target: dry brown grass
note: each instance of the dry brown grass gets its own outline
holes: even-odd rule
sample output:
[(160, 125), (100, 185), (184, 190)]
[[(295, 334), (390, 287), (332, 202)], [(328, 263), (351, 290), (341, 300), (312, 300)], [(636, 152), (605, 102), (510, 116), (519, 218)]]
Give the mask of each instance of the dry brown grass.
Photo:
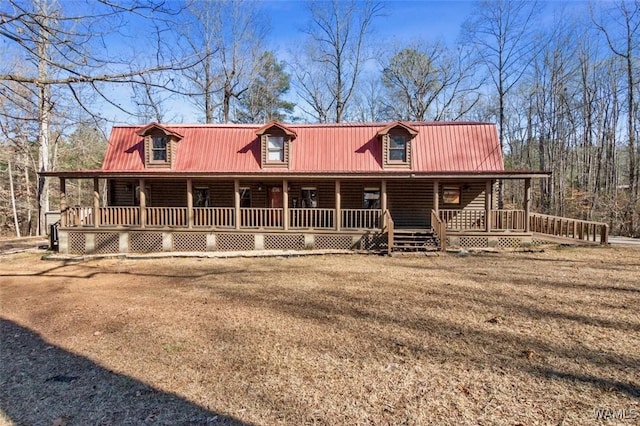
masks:
[(55, 421), (72, 424), (210, 424), (218, 422), (261, 424), (480, 424), (485, 425), (594, 424), (596, 409), (625, 410), (626, 420), (603, 424), (636, 424), (640, 418), (640, 249), (573, 248), (535, 253), (507, 253), (460, 256), (416, 257), (343, 256), (242, 259), (93, 260), (80, 263), (41, 261), (33, 253), (0, 257), (2, 349), (0, 422), (50, 425)]

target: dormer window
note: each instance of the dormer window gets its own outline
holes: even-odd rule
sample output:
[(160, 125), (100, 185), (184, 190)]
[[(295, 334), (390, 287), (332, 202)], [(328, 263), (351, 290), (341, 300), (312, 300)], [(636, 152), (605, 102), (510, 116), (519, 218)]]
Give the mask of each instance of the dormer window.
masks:
[(145, 167), (152, 168), (171, 168), (175, 160), (177, 149), (177, 144), (183, 137), (183, 136), (167, 128), (156, 123), (151, 123), (137, 132), (139, 136), (143, 137), (144, 149), (144, 157)]
[(164, 136), (152, 136), (152, 156), (151, 161), (156, 162), (167, 162), (167, 138)]
[(291, 143), (297, 136), (295, 132), (276, 121), (272, 121), (256, 131), (256, 135), (260, 138), (261, 154), (261, 163), (263, 168), (268, 167), (289, 167)]
[(285, 156), (285, 142), (283, 136), (279, 136), (267, 135), (267, 147), (268, 151), (267, 160), (270, 162), (284, 162)]
[(418, 134), (417, 130), (401, 122), (395, 122), (378, 131), (378, 135), (382, 143), (383, 168), (411, 168), (411, 140)]
[(405, 136), (400, 134), (390, 135), (389, 140), (389, 161), (392, 162), (407, 163), (407, 140)]

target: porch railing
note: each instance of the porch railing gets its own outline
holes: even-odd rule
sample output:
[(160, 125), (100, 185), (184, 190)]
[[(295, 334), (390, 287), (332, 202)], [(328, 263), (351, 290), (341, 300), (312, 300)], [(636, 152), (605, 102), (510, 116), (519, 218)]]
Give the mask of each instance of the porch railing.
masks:
[(297, 208), (289, 210), (289, 228), (296, 228), (331, 229), (335, 226), (335, 209), (307, 208)]
[(387, 233), (388, 238), (387, 253), (391, 255), (394, 245), (394, 237), (395, 225), (392, 217), (389, 210), (385, 210), (382, 214), (383, 228), (382, 226), (383, 232)]
[(347, 229), (379, 229), (381, 226), (382, 209), (342, 209), (341, 214), (341, 227)]
[(100, 226), (137, 226), (140, 224), (139, 207), (102, 207), (99, 209), (100, 215)]
[(179, 207), (148, 207), (146, 210), (146, 225), (152, 227), (162, 227), (166, 226), (171, 227), (183, 227), (187, 226), (187, 208)]
[(525, 231), (525, 210), (491, 210), (491, 229), (500, 230), (506, 230)]
[(92, 226), (94, 222), (93, 208), (89, 207), (68, 207), (66, 213), (66, 226)]
[[(336, 229), (337, 223), (336, 209), (304, 208), (289, 209), (289, 229)], [(236, 216), (234, 207), (193, 207), (193, 227), (198, 228), (232, 229), (236, 227)], [(284, 210), (279, 208), (240, 208), (240, 229), (273, 228), (281, 230), (284, 226)], [(188, 227), (188, 209), (184, 207), (146, 207), (145, 212), (145, 226), (154, 228), (163, 227)], [(382, 209), (343, 209), (340, 213), (340, 229), (382, 229)], [(141, 226), (141, 211), (139, 207), (101, 207), (98, 211), (98, 227)], [(66, 227), (94, 226), (93, 207), (72, 207), (66, 210)]]
[(194, 227), (201, 227), (226, 228), (235, 228), (235, 209), (232, 207), (217, 207), (213, 208), (205, 207), (194, 207), (193, 211), (194, 213)]
[(441, 219), (439, 217), (435, 210), (431, 210), (431, 225), (434, 231), (435, 236), (438, 238), (439, 244), (439, 250), (446, 250), (447, 246), (446, 236), (447, 224)]
[(609, 228), (606, 223), (581, 220), (554, 216), (537, 213), (531, 213), (530, 218), (530, 230), (533, 232), (555, 236), (585, 241), (599, 242), (604, 245), (608, 243), (608, 236)]
[[(464, 231), (482, 231), (486, 230), (486, 210), (482, 209), (441, 209), (439, 212), (439, 219), (446, 223), (447, 230)], [(524, 210), (503, 210), (491, 210), (490, 213), (491, 220), (489, 229), (496, 231), (525, 231), (525, 226), (526, 214)]]
[(439, 219), (443, 221), (446, 225), (446, 229), (451, 230), (485, 230), (485, 221), (486, 211), (478, 209), (469, 210), (461, 209), (439, 209)]
[(240, 226), (244, 228), (283, 228), (283, 209), (279, 208), (240, 208), (240, 214), (241, 218), (240, 222)]

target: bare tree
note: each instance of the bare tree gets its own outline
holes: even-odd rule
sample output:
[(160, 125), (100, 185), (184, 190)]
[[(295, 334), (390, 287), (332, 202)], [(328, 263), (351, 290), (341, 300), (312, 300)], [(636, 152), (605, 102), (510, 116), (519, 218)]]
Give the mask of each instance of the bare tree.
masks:
[(197, 107), (203, 110), (206, 123), (212, 123), (215, 119), (216, 110), (221, 107), (220, 120), (226, 123), (232, 120), (232, 104), (239, 99), (248, 88), (255, 75), (255, 67), (262, 52), (262, 41), (266, 32), (266, 22), (260, 15), (260, 5), (256, 2), (244, 2), (237, 0), (217, 0), (213, 1), (197, 1), (188, 8), (193, 18), (190, 26), (184, 26), (187, 30), (183, 35), (190, 53), (200, 58), (198, 65), (185, 70), (184, 74), (190, 86), (186, 91), (191, 93)]
[[(8, 101), (18, 104), (25, 101), (23, 92), (28, 93), (35, 106), (22, 117), (7, 117), (37, 123), (38, 147), (37, 171), (44, 172), (51, 170), (55, 140), (52, 136), (52, 126), (66, 105), (73, 105), (98, 120), (100, 115), (93, 106), (83, 100), (83, 88), (88, 87), (103, 101), (117, 108), (123, 109), (120, 103), (106, 94), (104, 85), (114, 83), (129, 84), (133, 82), (145, 84), (139, 77), (152, 72), (170, 69), (180, 69), (191, 65), (186, 59), (143, 69), (127, 69), (133, 61), (120, 53), (118, 62), (112, 60), (105, 38), (111, 33), (128, 29), (126, 17), (131, 16), (141, 20), (152, 15), (155, 22), (162, 21), (162, 13), (169, 12), (161, 5), (141, 1), (127, 7), (109, 2), (88, 3), (85, 8), (64, 11), (63, 5), (49, 0), (38, 0), (29, 5), (16, 0), (7, 0), (0, 5), (0, 36), (8, 43), (10, 51), (27, 58), (26, 66), (18, 66), (17, 62), (4, 62), (0, 71), (0, 95)], [(41, 175), (38, 180), (37, 192), (39, 219), (38, 233), (43, 233), (44, 214), (49, 208), (49, 180)], [(69, 127), (69, 122), (65, 124), (59, 128)]]
[(308, 37), (308, 43), (299, 57), (303, 60), (296, 65), (294, 72), (299, 95), (309, 107), (317, 120), (322, 122), (329, 121), (342, 122), (348, 104), (354, 93), (365, 60), (366, 42), (374, 20), (382, 12), (382, 5), (373, 1), (339, 0), (331, 0), (324, 2), (309, 1), (308, 5), (311, 16), (311, 20), (304, 31)]
[[(417, 42), (411, 46), (396, 50), (383, 66), (382, 81), (387, 93), (385, 105), (390, 119), (398, 119), (422, 121), (427, 119), (438, 120), (446, 118), (454, 120), (459, 118), (471, 109), (480, 97), (477, 93), (478, 85), (472, 85), (472, 65), (461, 51), (451, 52), (439, 43)], [(474, 100), (468, 101), (462, 109), (455, 109), (463, 105), (462, 101), (470, 92), (474, 92)]]
[[(608, 46), (612, 53), (623, 61), (626, 81), (627, 135), (628, 151), (628, 166), (629, 186), (631, 194), (631, 207), (634, 208), (639, 194), (638, 173), (637, 158), (640, 154), (640, 143), (636, 148), (637, 118), (638, 107), (636, 99), (637, 74), (637, 58), (640, 47), (640, 2), (619, 0), (614, 6), (606, 11), (608, 18), (606, 23), (602, 22), (605, 18), (599, 20), (592, 16), (592, 20), (598, 29), (605, 37)], [(629, 225), (629, 234), (634, 233), (634, 215), (631, 215)]]
[[(471, 19), (466, 22), (463, 29), (469, 41), (476, 49), (480, 61), (486, 68), (497, 95), (499, 105), (498, 110), (499, 142), (504, 152), (504, 130), (506, 97), (526, 72), (537, 51), (542, 43), (534, 38), (534, 27), (536, 14), (542, 6), (535, 1), (497, 0), (483, 0), (477, 3)], [(502, 208), (502, 199), (504, 194), (503, 181), (499, 180), (499, 207)]]

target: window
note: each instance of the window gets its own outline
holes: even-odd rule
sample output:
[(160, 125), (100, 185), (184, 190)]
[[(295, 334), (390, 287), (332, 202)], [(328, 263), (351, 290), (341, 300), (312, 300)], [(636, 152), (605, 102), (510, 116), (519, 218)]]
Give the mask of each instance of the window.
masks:
[(461, 190), (460, 186), (452, 185), (450, 186), (443, 186), (442, 199), (444, 204), (461, 204)]
[(273, 136), (269, 135), (267, 138), (267, 148), (268, 146), (267, 160), (270, 162), (284, 162), (285, 158), (284, 153), (285, 149), (284, 144), (284, 136)]
[(390, 135), (389, 152), (389, 161), (394, 162), (407, 162), (407, 142), (406, 138), (402, 135)]
[(145, 204), (147, 207), (151, 206), (151, 189), (149, 186), (145, 186), (143, 190), (140, 189), (142, 188), (140, 186), (136, 186), (135, 189), (135, 205), (140, 205), (140, 193), (143, 191), (145, 196)]
[(363, 209), (380, 209), (380, 188), (365, 188), (364, 192)]
[(194, 207), (208, 207), (209, 203), (209, 188), (203, 187), (195, 187), (193, 193), (193, 203)]
[(167, 162), (167, 138), (163, 136), (152, 136), (152, 156), (151, 161), (156, 162)]
[(313, 187), (307, 188), (302, 188), (301, 193), (301, 208), (317, 208), (318, 205), (317, 200), (317, 188)]
[(240, 190), (240, 207), (243, 208), (250, 208), (251, 206), (251, 189), (248, 187), (241, 187)]

